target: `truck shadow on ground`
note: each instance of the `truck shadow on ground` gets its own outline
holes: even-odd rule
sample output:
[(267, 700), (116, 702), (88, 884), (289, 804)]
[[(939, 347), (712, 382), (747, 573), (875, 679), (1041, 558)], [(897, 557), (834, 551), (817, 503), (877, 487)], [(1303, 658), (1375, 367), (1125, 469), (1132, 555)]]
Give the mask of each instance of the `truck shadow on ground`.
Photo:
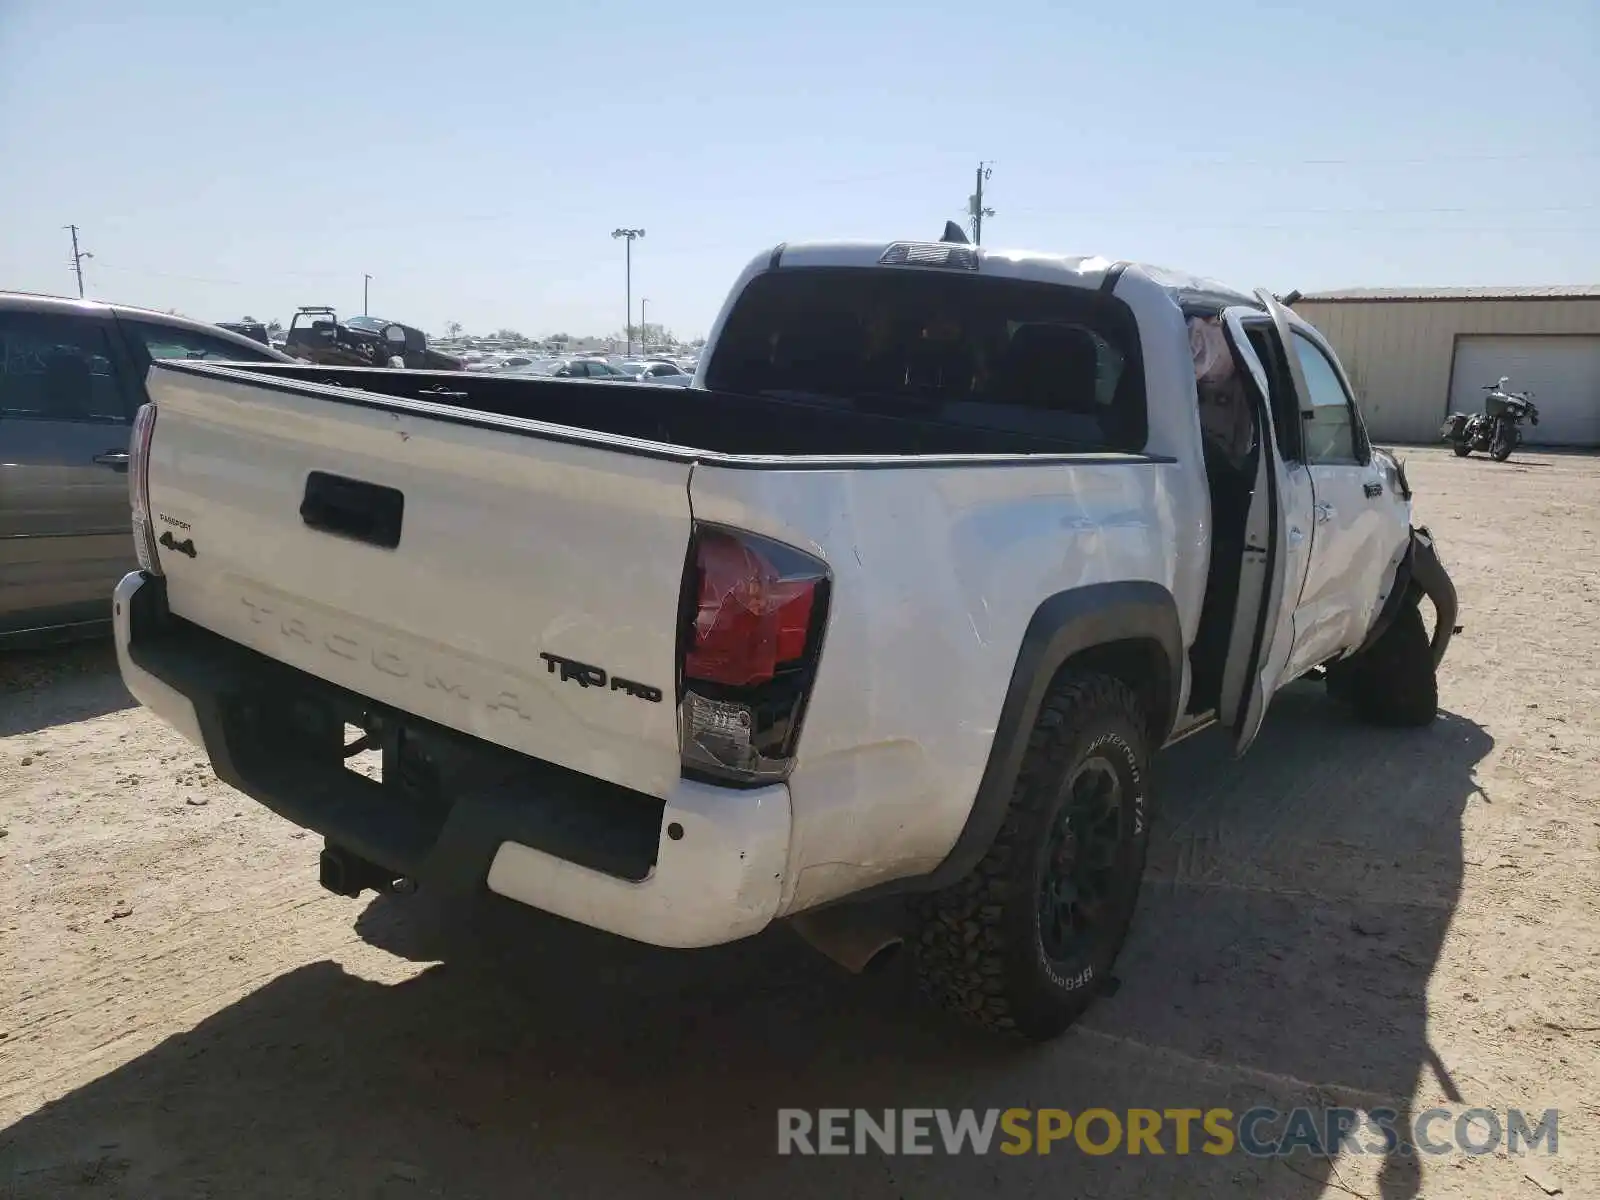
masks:
[[(727, 1195), (945, 1197), (1002, 1194), (1318, 1197), (1330, 1179), (1329, 1162), (1300, 1153), (1288, 1161), (1188, 1154), (1087, 1156), (1066, 1141), (1049, 1155), (777, 1157), (778, 1107), (1164, 1108), (1408, 1101), (1434, 1060), (1426, 1034), (1426, 988), (1461, 885), (1461, 810), (1475, 790), (1471, 771), (1493, 743), (1478, 725), (1448, 713), (1430, 730), (1399, 733), (1362, 728), (1330, 708), (1315, 687), (1298, 686), (1280, 696), (1256, 750), (1235, 765), (1222, 739), (1204, 734), (1164, 756), (1148, 886), (1120, 969), (1121, 987), (1059, 1043), (1029, 1047), (970, 1032), (914, 1004), (905, 970), (849, 978), (781, 928), (742, 944), (683, 955), (630, 944), (500, 902), (380, 897), (357, 923), (367, 941), (427, 966), (403, 984), (375, 984), (324, 961), (299, 968), (13, 1126), (0, 1145), (0, 1173), (14, 1197), (107, 1196), (512, 1196)], [(1384, 1197), (1417, 1195), (1417, 1174), (1400, 1155), (1383, 1166)]]
[(0, 737), (31, 733), (53, 726), (96, 717), (131, 707), (136, 703), (126, 689), (119, 673), (114, 644), (109, 637), (67, 645), (20, 650), (0, 650)]

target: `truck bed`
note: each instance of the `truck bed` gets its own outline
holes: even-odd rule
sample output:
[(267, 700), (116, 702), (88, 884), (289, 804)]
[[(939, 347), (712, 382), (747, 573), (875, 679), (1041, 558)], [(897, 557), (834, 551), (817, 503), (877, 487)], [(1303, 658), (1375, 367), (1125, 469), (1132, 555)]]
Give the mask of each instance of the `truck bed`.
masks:
[[(672, 457), (695, 457), (687, 451), (742, 457), (945, 456), (1083, 453), (1090, 448), (1061, 428), (1077, 419), (1047, 412), (1020, 417), (976, 406), (969, 412), (906, 411), (904, 401), (881, 403), (750, 395), (699, 389), (661, 389), (642, 385), (538, 377), (270, 364), (226, 367), (297, 384), (321, 384), (352, 390), (346, 402), (382, 407), (396, 400), (458, 410), (449, 419), (503, 425), (496, 417), (560, 427), (529, 432), (560, 440), (578, 431), (650, 443), (635, 450)], [(218, 368), (164, 363), (162, 369), (214, 371)]]

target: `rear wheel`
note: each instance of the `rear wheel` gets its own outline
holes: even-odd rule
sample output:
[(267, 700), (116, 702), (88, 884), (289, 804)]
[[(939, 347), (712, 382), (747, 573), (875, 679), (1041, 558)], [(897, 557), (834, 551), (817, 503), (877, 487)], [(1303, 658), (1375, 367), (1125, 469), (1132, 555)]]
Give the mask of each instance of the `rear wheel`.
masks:
[(1002, 827), (988, 853), (965, 879), (920, 901), (913, 955), (921, 987), (936, 1003), (986, 1027), (1042, 1040), (1059, 1034), (1086, 1009), (1104, 985), (1125, 937), (1137, 899), (1148, 840), (1148, 737), (1141, 705), (1122, 681), (1100, 674), (1072, 673), (1056, 682), (1040, 711)]
[(1471, 448), (1466, 442), (1456, 442), (1452, 444), (1453, 453), (1458, 457), (1467, 457), (1471, 452)]
[(1327, 679), (1330, 696), (1349, 702), (1361, 718), (1375, 724), (1398, 727), (1421, 727), (1433, 722), (1438, 708), (1437, 678), (1429, 637), (1420, 609), (1414, 604), (1407, 604), (1375, 643), (1355, 658), (1330, 665)]

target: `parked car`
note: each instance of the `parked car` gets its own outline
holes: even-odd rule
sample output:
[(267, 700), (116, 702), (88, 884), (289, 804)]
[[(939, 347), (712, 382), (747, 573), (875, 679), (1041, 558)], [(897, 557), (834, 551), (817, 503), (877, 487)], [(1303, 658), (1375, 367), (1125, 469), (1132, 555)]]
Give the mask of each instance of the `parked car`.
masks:
[(686, 383), (692, 379), (692, 375), (676, 364), (666, 360), (649, 360), (643, 367), (640, 373), (640, 379), (645, 382), (649, 382), (675, 384), (680, 379)]
[[(423, 374), (161, 362), (134, 437), (136, 528), (142, 566), (117, 587), (118, 655), (131, 693), (204, 748), (222, 780), (325, 838), (321, 881), (332, 890), (482, 889), (650, 944), (689, 948), (745, 938), (781, 918), (845, 963), (903, 936), (927, 994), (988, 1027), (1048, 1038), (1102, 994), (1135, 909), (1151, 826), (1153, 753), (1214, 723), (1244, 753), (1283, 684), (1324, 668), (1334, 696), (1380, 724), (1423, 727), (1436, 717), (1436, 667), (1453, 633), (1457, 602), (1395, 458), (1370, 444), (1345, 373), (1323, 335), (1271, 297), (1109, 259), (984, 252), (962, 243), (780, 245), (750, 262), (715, 323), (699, 383), (666, 406), (642, 387), (610, 389), (604, 404), (572, 379)], [(382, 747), (382, 782), (345, 769), (347, 754)], [(1439, 615), (1431, 636), (1418, 605), (1425, 592)]]
[(627, 381), (633, 378), (619, 368), (601, 359), (571, 359), (552, 372), (553, 377), (607, 380), (615, 382)]
[(290, 362), (294, 360), (252, 339), (211, 324), (135, 307), (0, 291), (0, 645), (104, 633), (109, 629), (110, 591), (135, 561), (128, 504), (128, 435), (134, 413), (146, 399), (145, 376), (153, 360)]

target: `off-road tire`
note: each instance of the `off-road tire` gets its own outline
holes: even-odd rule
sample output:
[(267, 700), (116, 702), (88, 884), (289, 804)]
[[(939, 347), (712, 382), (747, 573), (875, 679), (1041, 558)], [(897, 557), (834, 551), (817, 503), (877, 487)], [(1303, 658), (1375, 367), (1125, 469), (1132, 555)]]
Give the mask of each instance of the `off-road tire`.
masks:
[(1467, 457), (1471, 452), (1471, 447), (1467, 444), (1463, 442), (1454, 442), (1451, 446), (1456, 457)]
[(1383, 635), (1369, 648), (1353, 659), (1331, 665), (1328, 677), (1329, 695), (1348, 701), (1362, 719), (1375, 724), (1394, 727), (1419, 727), (1429, 725), (1436, 716), (1438, 704), (1437, 678), (1429, 639), (1420, 609), (1413, 603), (1406, 604)]
[[(1001, 829), (984, 858), (963, 880), (917, 901), (912, 956), (921, 990), (935, 1003), (985, 1027), (1041, 1040), (1061, 1034), (1090, 1004), (1106, 984), (1132, 917), (1144, 868), (1149, 832), (1147, 720), (1133, 691), (1120, 680), (1100, 674), (1070, 672), (1057, 679), (1040, 708)], [(1121, 791), (1116, 810), (1112, 865), (1104, 874), (1109, 881), (1086, 951), (1071, 962), (1058, 962), (1046, 952), (1039, 901), (1053, 832), (1072, 798), (1071, 785), (1087, 768), (1116, 779)]]

